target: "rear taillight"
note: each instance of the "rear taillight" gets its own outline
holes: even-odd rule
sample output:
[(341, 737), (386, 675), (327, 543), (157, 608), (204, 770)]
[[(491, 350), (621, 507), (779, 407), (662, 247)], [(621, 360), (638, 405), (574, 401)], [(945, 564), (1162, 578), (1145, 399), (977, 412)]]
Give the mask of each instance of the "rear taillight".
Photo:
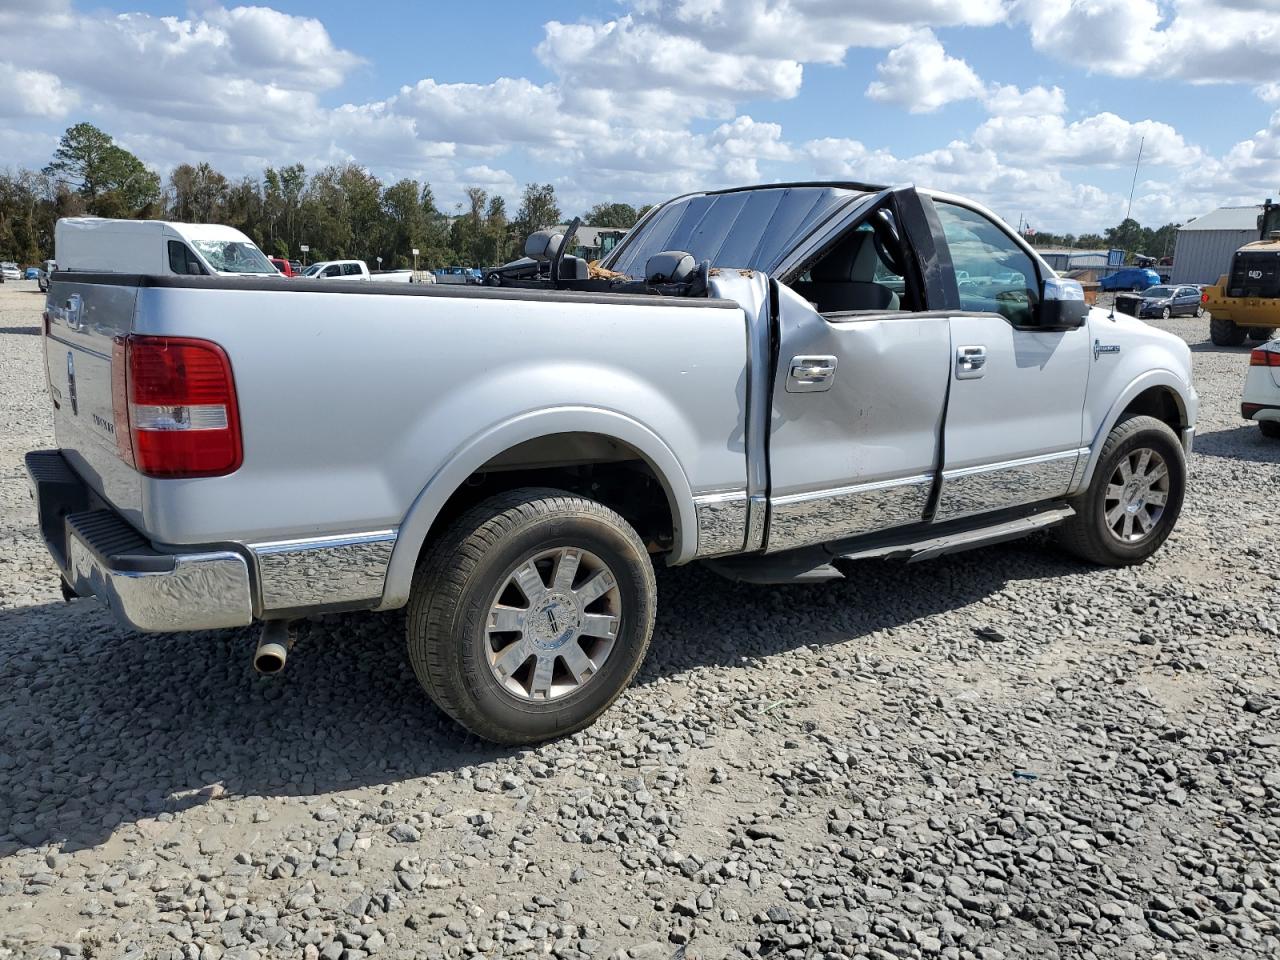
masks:
[(1207, 291), (1203, 291), (1201, 297), (1201, 303), (1209, 303), (1209, 295)]
[(1280, 367), (1280, 351), (1268, 350), (1259, 348), (1251, 351), (1250, 356), (1250, 366)]
[(230, 363), (222, 348), (209, 340), (135, 335), (117, 339), (113, 345), (112, 394), (117, 446), (121, 458), (149, 477), (182, 478), (220, 476), (236, 471), (243, 459), (235, 389)]

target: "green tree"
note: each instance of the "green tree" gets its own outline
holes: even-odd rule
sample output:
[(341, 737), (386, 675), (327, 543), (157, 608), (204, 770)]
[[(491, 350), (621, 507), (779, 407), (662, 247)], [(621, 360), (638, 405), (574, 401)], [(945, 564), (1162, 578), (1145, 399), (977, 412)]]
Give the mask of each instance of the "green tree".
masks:
[(627, 203), (598, 203), (582, 215), (583, 223), (593, 226), (615, 227), (628, 229), (636, 223), (638, 216), (636, 209)]
[(525, 188), (517, 214), (513, 224), (514, 246), (522, 248), (524, 241), (528, 235), (538, 230), (557, 225), (561, 222), (561, 212), (556, 200), (553, 184), (543, 184), (531, 183)]
[(225, 176), (215, 170), (205, 161), (194, 167), (185, 163), (174, 168), (169, 178), (169, 213), (175, 220), (202, 223), (219, 223), (224, 221), (229, 191), (229, 185)]
[(160, 200), (160, 177), (146, 167), (135, 155), (115, 144), (110, 136), (91, 124), (82, 122), (71, 127), (64, 133), (49, 165), (43, 169), (45, 174), (65, 183), (86, 198), (91, 212), (104, 216), (135, 216), (146, 213)]

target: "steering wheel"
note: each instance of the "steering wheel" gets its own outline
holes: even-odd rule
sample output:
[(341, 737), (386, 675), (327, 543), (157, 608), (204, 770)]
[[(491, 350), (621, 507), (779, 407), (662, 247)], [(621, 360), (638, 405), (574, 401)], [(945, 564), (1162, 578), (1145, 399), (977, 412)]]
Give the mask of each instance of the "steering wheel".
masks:
[(884, 236), (886, 232), (896, 240), (892, 227), (887, 223), (882, 211), (876, 215), (872, 224), (873, 228), (872, 234), (874, 247), (879, 257), (893, 273), (904, 277), (904, 270), (896, 249), (891, 250), (885, 242)]

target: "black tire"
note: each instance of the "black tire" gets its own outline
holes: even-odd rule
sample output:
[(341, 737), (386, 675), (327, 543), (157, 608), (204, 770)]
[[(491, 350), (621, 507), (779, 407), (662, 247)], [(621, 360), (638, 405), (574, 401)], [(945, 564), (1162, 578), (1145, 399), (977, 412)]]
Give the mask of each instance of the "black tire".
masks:
[(1258, 421), (1259, 428), (1264, 437), (1272, 439), (1280, 439), (1280, 421)]
[[(656, 586), (652, 564), (641, 538), (619, 514), (597, 502), (557, 489), (522, 488), (492, 497), (464, 513), (431, 545), (416, 571), (407, 611), (408, 653), (417, 678), (437, 706), (477, 736), (503, 744), (526, 744), (570, 734), (591, 724), (630, 685), (647, 651), (656, 611)], [(560, 547), (578, 548), (604, 563), (615, 580), (620, 608), (616, 638), (600, 666), (572, 692), (541, 701), (513, 695), (490, 667), (489, 613), (516, 571), (540, 553)]]
[(1219, 346), (1238, 346), (1244, 343), (1247, 336), (1247, 329), (1238, 326), (1228, 319), (1220, 319), (1216, 317), (1211, 317), (1210, 326), (1210, 335), (1212, 343)]
[(1251, 327), (1247, 329), (1248, 337), (1255, 342), (1265, 342), (1271, 340), (1274, 334), (1274, 328), (1256, 327)]
[[(1186, 468), (1184, 452), (1178, 437), (1168, 425), (1150, 416), (1133, 416), (1118, 423), (1107, 437), (1088, 489), (1072, 502), (1077, 514), (1058, 528), (1059, 541), (1066, 550), (1080, 558), (1104, 566), (1126, 566), (1143, 562), (1156, 552), (1170, 534), (1179, 516), (1185, 493)], [(1166, 502), (1152, 529), (1136, 542), (1124, 542), (1107, 525), (1106, 508), (1107, 489), (1122, 460), (1143, 447), (1160, 455), (1168, 469), (1169, 479)]]
[(1161, 319), (1166, 320), (1170, 319), (1172, 312), (1170, 308), (1167, 306), (1162, 309)]

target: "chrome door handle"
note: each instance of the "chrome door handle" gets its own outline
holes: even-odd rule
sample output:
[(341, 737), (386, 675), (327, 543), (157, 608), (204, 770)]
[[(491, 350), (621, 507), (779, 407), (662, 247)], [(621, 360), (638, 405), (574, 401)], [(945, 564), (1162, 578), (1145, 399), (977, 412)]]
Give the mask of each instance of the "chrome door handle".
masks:
[(956, 358), (956, 379), (976, 379), (983, 376), (987, 355), (985, 346), (974, 345), (958, 347)]
[(797, 356), (792, 358), (784, 390), (791, 393), (822, 392), (829, 390), (833, 383), (838, 360), (835, 356)]

